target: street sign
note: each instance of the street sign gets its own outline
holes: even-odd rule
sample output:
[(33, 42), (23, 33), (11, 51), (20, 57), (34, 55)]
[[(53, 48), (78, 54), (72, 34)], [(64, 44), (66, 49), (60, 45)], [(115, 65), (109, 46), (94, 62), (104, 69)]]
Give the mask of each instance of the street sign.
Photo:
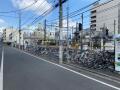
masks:
[(120, 35), (116, 35), (118, 36), (115, 36), (115, 70), (119, 72), (120, 72)]

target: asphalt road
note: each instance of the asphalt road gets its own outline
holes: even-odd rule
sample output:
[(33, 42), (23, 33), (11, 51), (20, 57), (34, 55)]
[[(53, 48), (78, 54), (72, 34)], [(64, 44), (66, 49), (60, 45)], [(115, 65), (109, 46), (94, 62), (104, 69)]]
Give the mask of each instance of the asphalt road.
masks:
[(2, 42), (0, 42), (0, 66), (1, 68), (1, 64), (2, 52)]
[(3, 76), (4, 74), (3, 81), (3, 90), (118, 90), (111, 87), (97, 82), (82, 76), (67, 70), (52, 64), (36, 58), (26, 54), (22, 52), (12, 48), (6, 47), (4, 49), (4, 71)]

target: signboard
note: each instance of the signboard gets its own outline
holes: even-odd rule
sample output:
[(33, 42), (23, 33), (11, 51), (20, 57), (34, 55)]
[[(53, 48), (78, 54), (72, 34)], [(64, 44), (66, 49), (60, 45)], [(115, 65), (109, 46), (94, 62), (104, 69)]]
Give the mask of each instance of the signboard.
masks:
[(120, 72), (120, 36), (119, 36), (115, 38), (115, 70)]

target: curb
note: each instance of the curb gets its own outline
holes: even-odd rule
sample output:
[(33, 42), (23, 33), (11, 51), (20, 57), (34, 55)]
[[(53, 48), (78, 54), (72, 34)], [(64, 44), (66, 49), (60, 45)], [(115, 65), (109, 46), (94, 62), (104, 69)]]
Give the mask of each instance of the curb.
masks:
[[(74, 68), (80, 69), (93, 73), (106, 77), (119, 81), (120, 81), (120, 78), (115, 78), (117, 77), (106, 74), (102, 73), (92, 70), (82, 67), (74, 65), (75, 64), (69, 64), (65, 63), (64, 65), (66, 65), (70, 67), (71, 66)], [(119, 75), (117, 72), (116, 75)]]

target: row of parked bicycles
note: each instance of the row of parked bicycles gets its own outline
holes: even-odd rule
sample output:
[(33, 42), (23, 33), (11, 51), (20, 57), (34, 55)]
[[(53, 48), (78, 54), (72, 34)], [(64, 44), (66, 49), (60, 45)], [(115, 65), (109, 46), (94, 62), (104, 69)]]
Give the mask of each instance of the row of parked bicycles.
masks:
[[(69, 63), (77, 65), (79, 65), (89, 68), (97, 69), (101, 69), (105, 70), (114, 71), (114, 60), (115, 56), (114, 52), (110, 51), (102, 51), (88, 50), (80, 51), (79, 49), (63, 48), (63, 60), (65, 63)], [(37, 46), (28, 46), (26, 49), (27, 52), (40, 56), (50, 57), (54, 59), (55, 60), (59, 60), (59, 48), (57, 47), (53, 47)]]

